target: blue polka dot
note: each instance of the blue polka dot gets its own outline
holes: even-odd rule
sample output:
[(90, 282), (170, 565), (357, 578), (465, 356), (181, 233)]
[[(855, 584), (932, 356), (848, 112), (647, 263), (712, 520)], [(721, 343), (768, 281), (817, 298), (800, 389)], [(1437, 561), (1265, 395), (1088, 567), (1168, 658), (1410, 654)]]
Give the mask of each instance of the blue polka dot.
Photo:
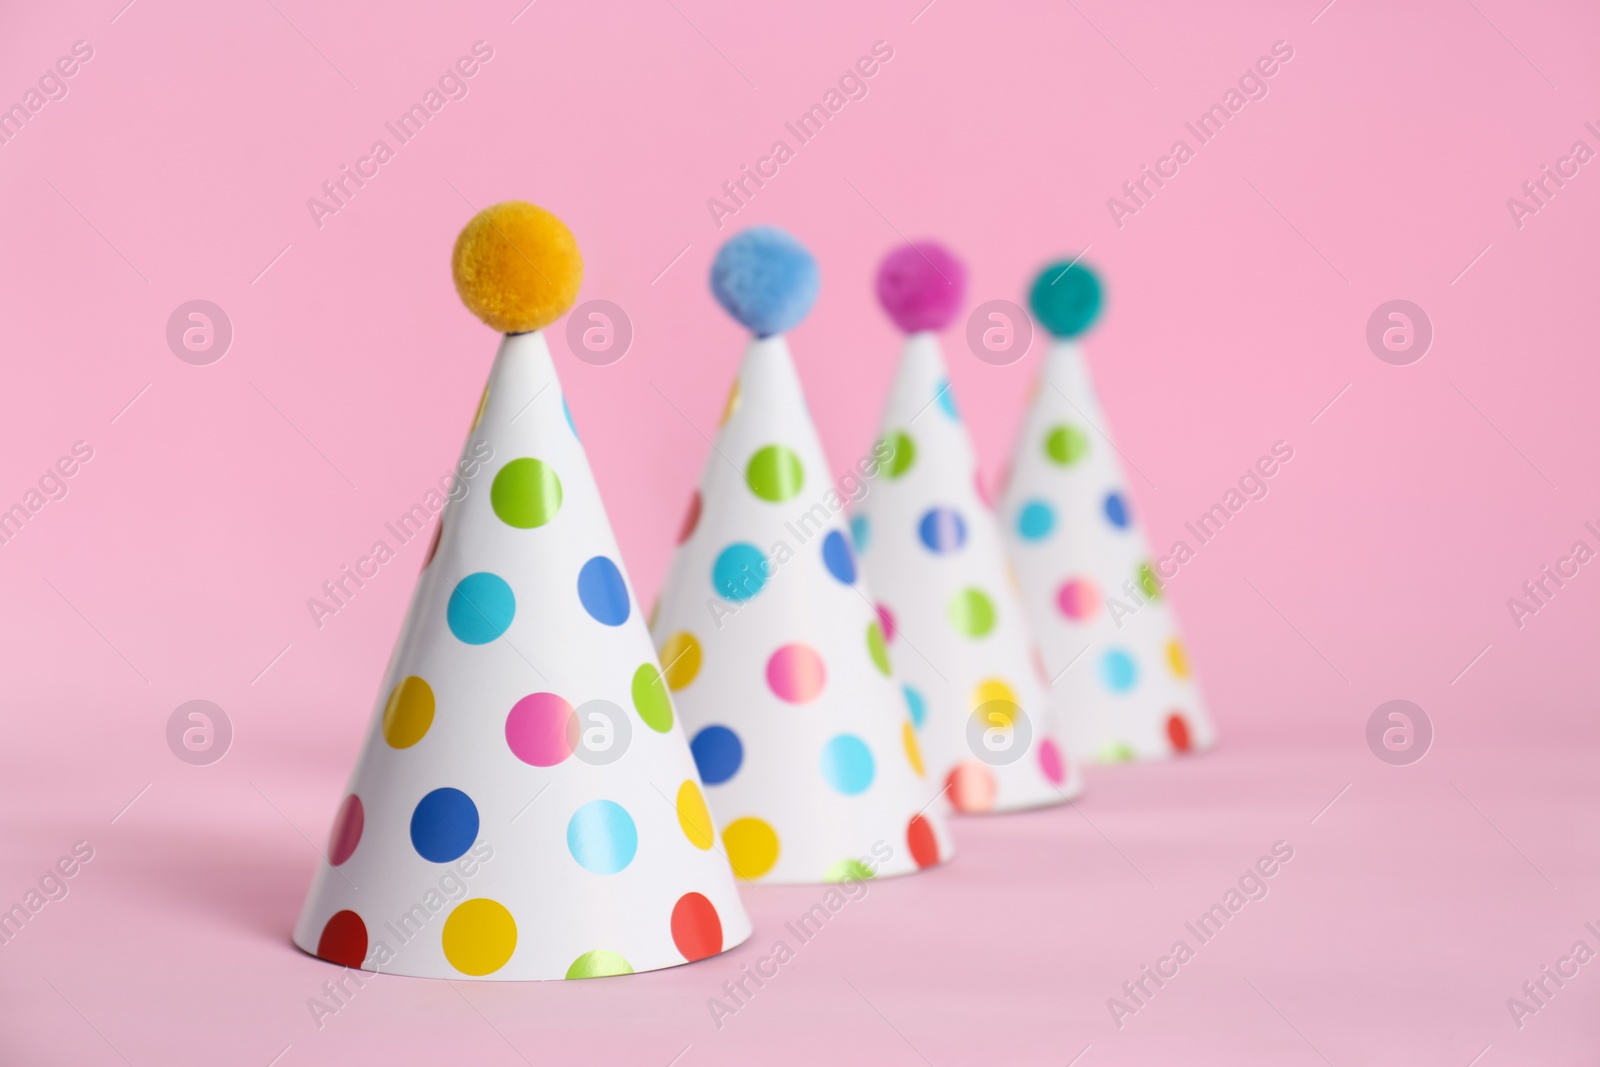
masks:
[(767, 560), (763, 553), (753, 545), (746, 543), (734, 543), (723, 550), (715, 560), (712, 573), (713, 584), (717, 593), (725, 599), (738, 602), (749, 600), (762, 590), (767, 580)]
[(1131, 516), (1125, 500), (1118, 492), (1112, 492), (1107, 495), (1104, 504), (1104, 510), (1107, 518), (1116, 528), (1123, 529), (1128, 527), (1131, 521)]
[(953, 390), (948, 379), (942, 379), (938, 385), (937, 397), (940, 407), (951, 420), (959, 421), (960, 417), (955, 402)]
[(855, 583), (857, 573), (853, 554), (844, 536), (838, 531), (830, 531), (824, 539), (822, 550), (823, 559), (828, 570), (838, 581), (848, 585)]
[(637, 851), (638, 837), (635, 822), (622, 806), (610, 800), (601, 799), (589, 802), (578, 809), (568, 822), (567, 842), (570, 853), (580, 866), (593, 873), (607, 875), (618, 873), (631, 863)]
[(924, 513), (918, 527), (919, 536), (923, 544), (931, 551), (942, 554), (956, 551), (964, 545), (966, 538), (966, 525), (961, 515), (952, 508), (934, 507)]
[(821, 760), (821, 769), (824, 779), (838, 792), (848, 795), (856, 795), (866, 790), (872, 783), (876, 770), (870, 749), (860, 738), (847, 734), (841, 734), (831, 739), (823, 748)]
[(567, 400), (563, 394), (562, 401), (563, 411), (570, 430), (575, 438), (578, 436), (572, 414), (568, 405)]
[(423, 797), (414, 810), (410, 825), (410, 835), (413, 846), (424, 859), (436, 863), (451, 862), (466, 853), (476, 839), (479, 829), (479, 814), (473, 801), (462, 791), (447, 787), (434, 790)]
[(1138, 677), (1138, 668), (1133, 658), (1123, 649), (1111, 649), (1104, 654), (1100, 662), (1100, 674), (1103, 683), (1114, 692), (1125, 692), (1130, 690), (1136, 685)]
[(1034, 498), (1024, 503), (1017, 516), (1017, 531), (1024, 540), (1035, 541), (1043, 540), (1052, 533), (1056, 523), (1055, 512), (1047, 502)]
[(914, 689), (904, 684), (903, 689), (913, 726), (918, 729), (922, 727), (926, 718), (926, 706), (924, 698)]
[(628, 619), (630, 612), (629, 594), (619, 568), (612, 560), (604, 556), (596, 556), (587, 561), (581, 569), (578, 578), (578, 595), (585, 610), (597, 621), (608, 626), (620, 626)]
[(861, 553), (865, 551), (870, 540), (871, 529), (869, 520), (863, 515), (857, 515), (850, 520), (851, 534), (857, 553)]
[(706, 785), (716, 785), (731, 779), (738, 771), (742, 763), (742, 745), (737, 735), (729, 728), (719, 725), (711, 725), (700, 730), (691, 741), (691, 750), (702, 780)]
[(489, 643), (503, 635), (510, 626), (516, 611), (515, 597), (509, 585), (499, 576), (489, 572), (478, 572), (462, 578), (453, 591), (447, 604), (447, 622), (452, 633), (464, 643), (479, 645)]

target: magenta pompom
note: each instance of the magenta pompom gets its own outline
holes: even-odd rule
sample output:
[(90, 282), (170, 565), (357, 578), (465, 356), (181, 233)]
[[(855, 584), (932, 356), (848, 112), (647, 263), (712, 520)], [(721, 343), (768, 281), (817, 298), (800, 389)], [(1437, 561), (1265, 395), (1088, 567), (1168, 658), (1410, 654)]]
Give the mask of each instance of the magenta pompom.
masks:
[(942, 329), (954, 319), (964, 299), (966, 276), (965, 267), (953, 253), (937, 242), (923, 241), (898, 247), (886, 256), (878, 273), (876, 288), (879, 301), (893, 321), (906, 333)]

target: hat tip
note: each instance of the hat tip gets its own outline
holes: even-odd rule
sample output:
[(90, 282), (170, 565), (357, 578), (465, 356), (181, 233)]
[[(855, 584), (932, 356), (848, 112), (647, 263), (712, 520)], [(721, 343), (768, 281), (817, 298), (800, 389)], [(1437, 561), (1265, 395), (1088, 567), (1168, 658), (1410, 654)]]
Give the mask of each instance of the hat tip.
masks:
[(452, 272), (457, 292), (467, 308), (492, 328), (504, 333), (523, 333), (543, 328), (563, 315), (574, 302), (582, 280), (583, 262), (574, 236), (562, 221), (547, 210), (523, 201), (504, 201), (476, 213), (459, 234), (452, 253)]

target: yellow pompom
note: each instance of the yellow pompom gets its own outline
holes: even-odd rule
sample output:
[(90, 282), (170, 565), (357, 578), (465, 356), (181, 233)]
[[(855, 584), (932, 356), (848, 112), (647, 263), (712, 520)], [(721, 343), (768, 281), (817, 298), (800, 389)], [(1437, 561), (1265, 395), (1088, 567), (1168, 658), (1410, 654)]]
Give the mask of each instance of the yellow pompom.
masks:
[(452, 268), (456, 289), (467, 308), (493, 328), (506, 334), (535, 331), (556, 320), (572, 306), (582, 281), (583, 264), (576, 240), (563, 222), (548, 211), (523, 201), (508, 201), (491, 206), (473, 217), (458, 236), (452, 256)]

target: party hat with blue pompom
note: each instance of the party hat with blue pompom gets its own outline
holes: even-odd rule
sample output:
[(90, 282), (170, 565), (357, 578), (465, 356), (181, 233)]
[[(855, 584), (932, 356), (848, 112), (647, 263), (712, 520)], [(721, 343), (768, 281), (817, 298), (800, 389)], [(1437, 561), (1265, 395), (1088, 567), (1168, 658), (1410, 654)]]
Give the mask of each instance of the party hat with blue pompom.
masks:
[(980, 487), (975, 452), (957, 406), (937, 333), (959, 314), (967, 276), (962, 261), (936, 241), (903, 245), (887, 256), (877, 276), (877, 295), (893, 321), (908, 335), (884, 412), (881, 439), (897, 442), (904, 459), (890, 467), (857, 508), (856, 524), (862, 561), (879, 599), (897, 669), (908, 694), (933, 789), (943, 789), (956, 810), (965, 813), (1005, 812), (1064, 802), (1081, 791), (1081, 778), (1056, 737), (1056, 710), (996, 518)]
[(1112, 761), (1162, 759), (1208, 749), (1216, 739), (1169, 602), (1168, 577), (1152, 558), (1078, 338), (1093, 326), (1101, 310), (1102, 290), (1096, 274), (1078, 262), (1059, 262), (1046, 267), (1036, 278), (1029, 297), (1034, 316), (1054, 338), (1015, 452), (1000, 510), (1026, 604), (1040, 640), (1058, 706), (1072, 709), (1062, 722), (1071, 755), (1082, 760)]
[(653, 627), (664, 668), (736, 875), (776, 883), (812, 883), (911, 873), (946, 860), (952, 853), (926, 773), (908, 705), (891, 666), (883, 625), (860, 572), (846, 527), (845, 506), (902, 459), (886, 443), (852, 464), (828, 465), (783, 335), (802, 321), (817, 295), (818, 271), (812, 255), (786, 232), (762, 226), (735, 236), (718, 252), (710, 277), (714, 297), (755, 336), (749, 343), (668, 574)]

